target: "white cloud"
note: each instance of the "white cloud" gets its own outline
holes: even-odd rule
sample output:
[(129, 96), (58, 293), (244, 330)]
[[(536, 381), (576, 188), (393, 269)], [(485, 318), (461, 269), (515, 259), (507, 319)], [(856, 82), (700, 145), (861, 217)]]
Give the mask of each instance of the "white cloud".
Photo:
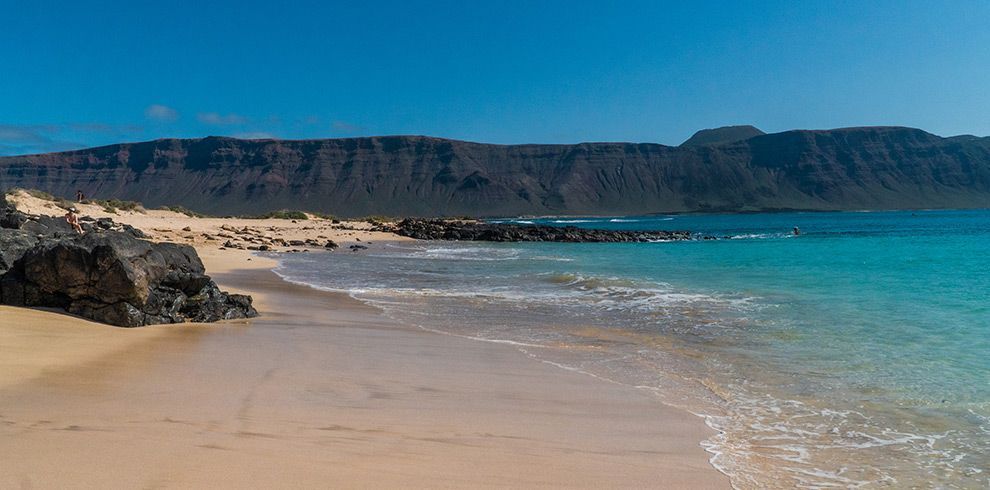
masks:
[(169, 122), (177, 120), (179, 116), (178, 112), (172, 108), (164, 105), (156, 104), (152, 104), (146, 108), (144, 113), (146, 118), (156, 121)]
[(213, 112), (207, 113), (199, 113), (196, 118), (203, 124), (222, 126), (229, 125), (238, 125), (246, 123), (248, 120), (246, 117), (232, 113), (225, 115)]
[(332, 128), (336, 131), (342, 132), (349, 133), (359, 132), (362, 128), (358, 126), (344, 121), (336, 120), (332, 122)]

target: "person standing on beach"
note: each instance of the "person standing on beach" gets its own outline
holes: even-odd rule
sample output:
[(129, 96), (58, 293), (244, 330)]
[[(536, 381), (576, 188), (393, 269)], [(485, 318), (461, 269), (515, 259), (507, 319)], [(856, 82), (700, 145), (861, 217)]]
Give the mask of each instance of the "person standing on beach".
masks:
[(76, 196), (77, 202), (82, 202), (84, 199), (85, 201), (85, 196), (83, 192), (81, 190), (77, 190)]

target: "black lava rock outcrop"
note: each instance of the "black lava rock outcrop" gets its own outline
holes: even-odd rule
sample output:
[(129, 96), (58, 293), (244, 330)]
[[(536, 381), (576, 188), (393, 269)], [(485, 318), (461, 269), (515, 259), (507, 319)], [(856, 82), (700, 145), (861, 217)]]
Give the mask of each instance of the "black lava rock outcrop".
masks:
[(627, 231), (584, 229), (571, 226), (561, 227), (534, 225), (499, 224), (474, 221), (469, 221), (434, 219), (417, 219), (409, 218), (390, 226), (383, 227), (381, 231), (390, 231), (400, 235), (416, 239), (429, 240), (478, 241), (503, 242), (645, 242), (692, 239), (691, 233), (686, 231)]
[(92, 224), (86, 234), (77, 235), (60, 219), (25, 215), (0, 202), (0, 269), (0, 304), (36, 307), (57, 307), (89, 319), (125, 327), (192, 321), (203, 322), (258, 316), (250, 297), (222, 292), (207, 274), (195, 250), (187, 245), (151, 242), (139, 239), (140, 232), (102, 220)]

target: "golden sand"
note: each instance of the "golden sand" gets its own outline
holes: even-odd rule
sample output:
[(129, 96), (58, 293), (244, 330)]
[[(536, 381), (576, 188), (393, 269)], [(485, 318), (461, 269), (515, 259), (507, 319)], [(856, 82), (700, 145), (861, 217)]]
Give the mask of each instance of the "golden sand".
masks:
[[(212, 244), (196, 243), (209, 271), (223, 288), (251, 293), (263, 316), (246, 321), (124, 329), (100, 325), (56, 312), (0, 307), (0, 488), (261, 488), (520, 487), (728, 488), (728, 480), (710, 466), (699, 442), (712, 434), (696, 416), (659, 404), (651, 394), (547, 365), (507, 346), (436, 334), (398, 324), (350, 298), (285, 283), (268, 270), (275, 262), (238, 250), (221, 250)], [(203, 219), (170, 217), (168, 237), (187, 226), (209, 228)], [(114, 219), (134, 223), (156, 218), (148, 215)]]
[[(245, 247), (275, 240), (311, 240), (321, 245), (332, 239), (343, 247), (353, 244), (380, 241), (404, 241), (410, 239), (390, 233), (371, 231), (372, 225), (362, 221), (343, 221), (335, 224), (330, 220), (311, 215), (307, 220), (191, 217), (181, 213), (165, 210), (137, 210), (127, 211), (119, 209), (112, 213), (105, 210), (103, 206), (95, 204), (72, 203), (81, 217), (110, 218), (116, 222), (131, 225), (147, 233), (152, 240), (191, 244), (202, 250), (219, 250), (228, 240)], [(21, 212), (38, 215), (62, 216), (66, 211), (52, 201), (34, 197), (23, 191), (17, 191), (7, 197)], [(280, 251), (305, 248), (301, 246), (277, 245), (273, 250)]]

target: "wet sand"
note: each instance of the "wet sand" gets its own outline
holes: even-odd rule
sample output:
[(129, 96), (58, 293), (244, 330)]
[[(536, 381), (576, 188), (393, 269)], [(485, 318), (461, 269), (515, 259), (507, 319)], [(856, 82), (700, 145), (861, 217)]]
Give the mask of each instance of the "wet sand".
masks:
[(95, 324), (56, 312), (2, 308), (0, 316), (0, 488), (93, 488), (456, 487), (529, 486), (695, 488), (728, 488), (728, 480), (710, 466), (699, 442), (711, 434), (698, 417), (661, 405), (647, 393), (546, 365), (506, 346), (431, 333), (398, 324), (351, 298), (288, 284), (267, 270), (271, 262), (239, 251), (203, 252), (208, 269), (223, 287), (253, 293), (263, 317), (208, 326), (190, 325), (122, 329)]

